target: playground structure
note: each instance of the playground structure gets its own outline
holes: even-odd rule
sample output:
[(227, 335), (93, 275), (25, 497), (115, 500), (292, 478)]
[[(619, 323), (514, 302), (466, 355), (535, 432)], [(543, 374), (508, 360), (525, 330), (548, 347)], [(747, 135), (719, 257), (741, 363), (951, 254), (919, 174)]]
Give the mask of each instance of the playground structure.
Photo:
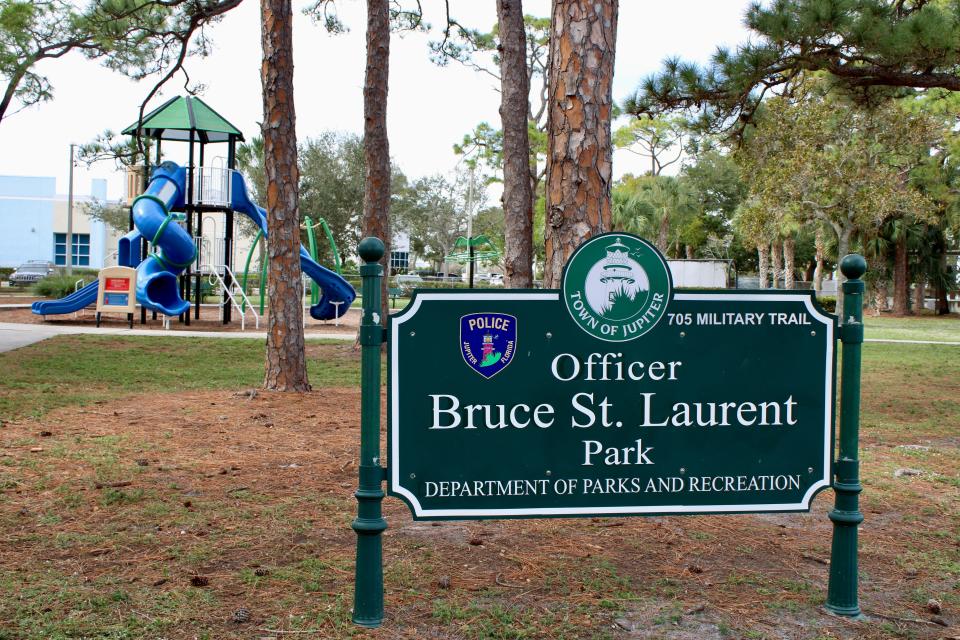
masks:
[(471, 235), (466, 236), (459, 236), (455, 242), (453, 251), (444, 257), (445, 261), (468, 265), (468, 287), (472, 289), (474, 285), (475, 266), (478, 261), (489, 261), (499, 259), (502, 254), (487, 235)]
[[(304, 216), (304, 222), (302, 226), (306, 231), (308, 237), (309, 255), (314, 262), (318, 262), (318, 247), (315, 229), (319, 226), (323, 228), (326, 237), (329, 243), (336, 273), (342, 276), (342, 267), (339, 253), (330, 227), (323, 218), (318, 218), (315, 224), (311, 216)], [(252, 257), (261, 242), (265, 242), (265, 237), (261, 228), (257, 233), (249, 249), (245, 264), (242, 282), (241, 291), (246, 293)], [(263, 315), (265, 307), (265, 290), (267, 267), (267, 255), (264, 250), (260, 267), (259, 290), (259, 314)], [(315, 280), (310, 283), (310, 306), (315, 305), (319, 303), (320, 288)], [(241, 306), (251, 304), (247, 298)], [(338, 312), (337, 317), (343, 315)]]
[[(239, 310), (243, 325), (249, 300), (234, 275), (232, 260), (234, 249), (234, 213), (243, 213), (258, 227), (257, 237), (265, 239), (268, 234), (266, 212), (251, 200), (243, 176), (235, 168), (237, 141), (244, 141), (241, 133), (199, 98), (177, 97), (168, 101), (143, 118), (141, 126), (131, 125), (122, 133), (155, 139), (158, 164), (150, 166), (149, 147), (143, 177), (150, 180), (130, 202), (130, 232), (119, 241), (118, 262), (120, 266), (137, 268), (136, 297), (141, 306), (141, 323), (145, 323), (147, 309), (190, 325), (191, 297), (195, 319), (199, 319), (205, 279), (222, 290), (221, 317), (224, 324), (231, 323), (232, 308)], [(308, 223), (308, 236), (311, 240), (311, 254), (301, 245), (300, 257), (303, 271), (312, 281), (310, 316), (322, 320), (333, 319), (345, 314), (356, 295), (353, 287), (336, 272), (328, 270), (315, 262), (316, 244), (312, 223)], [(61, 300), (36, 302), (32, 306), (33, 313), (46, 316), (75, 312), (97, 301), (99, 284), (92, 283)], [(210, 257), (205, 256), (203, 229), (204, 214), (220, 212), (225, 218), (222, 251), (212, 250)], [(189, 142), (188, 163), (184, 167), (172, 162), (159, 163), (163, 139)], [(226, 166), (204, 166), (206, 144), (227, 142)], [(195, 164), (197, 143), (199, 147), (199, 165)], [(261, 315), (264, 298), (261, 279)], [(339, 258), (334, 248), (339, 272)]]

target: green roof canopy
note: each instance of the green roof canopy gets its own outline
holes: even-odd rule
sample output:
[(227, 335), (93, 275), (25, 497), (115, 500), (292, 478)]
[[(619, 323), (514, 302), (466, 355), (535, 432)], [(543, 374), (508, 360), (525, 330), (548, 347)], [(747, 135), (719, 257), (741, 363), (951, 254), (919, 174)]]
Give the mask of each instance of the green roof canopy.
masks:
[[(223, 142), (234, 140), (245, 141), (242, 133), (208, 105), (200, 98), (189, 96), (176, 96), (144, 116), (142, 125), (139, 130), (142, 135), (156, 139), (186, 141), (190, 141), (190, 132), (194, 131), (194, 139), (202, 143)], [(137, 135), (137, 123), (135, 122), (121, 132), (127, 135)]]
[[(472, 259), (474, 261), (493, 260), (499, 258), (501, 254), (489, 237), (485, 235), (477, 235), (468, 239), (461, 235), (455, 242), (454, 251), (444, 257), (444, 261), (456, 262), (460, 264), (464, 264), (471, 261), (469, 247), (474, 247)], [(478, 249), (475, 247), (483, 247), (486, 245), (487, 248)]]

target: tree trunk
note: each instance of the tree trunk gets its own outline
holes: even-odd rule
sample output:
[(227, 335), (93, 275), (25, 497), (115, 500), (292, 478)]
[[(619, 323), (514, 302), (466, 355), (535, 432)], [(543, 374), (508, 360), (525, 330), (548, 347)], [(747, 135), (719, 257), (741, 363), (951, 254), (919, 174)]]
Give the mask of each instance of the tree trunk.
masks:
[(914, 313), (920, 316), (924, 308), (926, 293), (926, 282), (922, 279), (918, 279), (915, 286), (914, 297)]
[(381, 323), (386, 326), (389, 310), (389, 287), (391, 244), (390, 223), (391, 171), (386, 117), (389, 70), (390, 29), (388, 0), (367, 0), (366, 65), (363, 93), (364, 103), (364, 156), (366, 168), (362, 225), (362, 237), (378, 237), (386, 244), (383, 261), (385, 276), (382, 280), (381, 295)]
[[(935, 311), (936, 315), (944, 315), (949, 314), (950, 310), (949, 305), (947, 288), (944, 286), (945, 282), (943, 277), (938, 277), (936, 283), (936, 294)], [(947, 257), (946, 253), (941, 253), (939, 260), (940, 264), (940, 273), (943, 274), (947, 272)]]
[(874, 287), (874, 299), (875, 315), (879, 316), (882, 312), (887, 310), (887, 301), (888, 291), (887, 282), (884, 278), (875, 282)]
[(936, 288), (936, 296), (935, 311), (936, 315), (946, 315), (950, 313), (947, 289), (939, 283)]
[(685, 247), (685, 253), (686, 259), (690, 260), (695, 259), (695, 251), (692, 245), (687, 244)]
[(657, 244), (657, 248), (666, 256), (669, 246), (669, 242), (670, 220), (668, 211), (664, 211), (659, 223), (658, 227)]
[(767, 289), (768, 279), (769, 244), (762, 242), (758, 246), (758, 273), (759, 279), (758, 288), (763, 289)]
[(612, 86), (619, 0), (552, 0), (549, 76), (545, 251), (545, 287), (559, 288), (564, 265), (571, 254), (585, 239), (612, 229), (611, 210), (612, 148), (610, 127), (613, 107)]
[(819, 294), (822, 290), (824, 263), (824, 258), (825, 244), (823, 236), (823, 230), (818, 225), (815, 235), (815, 258), (816, 266), (814, 270), (814, 290)]
[(892, 313), (899, 315), (905, 315), (909, 314), (908, 302), (909, 290), (908, 265), (907, 243), (905, 232), (901, 231), (895, 242), (894, 269), (893, 270), (893, 306)]
[(270, 305), (267, 329), (266, 360), (264, 388), (282, 391), (306, 391), (310, 389), (305, 361), (302, 300), (303, 294), (299, 249), (298, 173), (293, 86), (292, 21), (291, 0), (261, 0), (263, 64), (261, 69), (264, 117), (261, 127), (264, 144), (264, 166), (267, 185), (266, 202), (268, 226), (268, 274), (267, 289)]
[(792, 236), (785, 239), (783, 243), (783, 256), (784, 260), (783, 277), (784, 288), (790, 290), (794, 289), (794, 269), (795, 247), (795, 240)]
[(505, 218), (504, 283), (507, 288), (531, 288), (533, 283), (532, 254), (533, 197), (530, 170), (530, 148), (528, 130), (529, 81), (526, 62), (526, 38), (521, 0), (497, 0), (497, 7), (500, 35), (501, 101), (500, 111), (503, 135), (503, 167), (504, 179), (502, 200)]
[(782, 276), (783, 276), (783, 245), (779, 240), (774, 240), (771, 245), (772, 269), (772, 288), (779, 288)]

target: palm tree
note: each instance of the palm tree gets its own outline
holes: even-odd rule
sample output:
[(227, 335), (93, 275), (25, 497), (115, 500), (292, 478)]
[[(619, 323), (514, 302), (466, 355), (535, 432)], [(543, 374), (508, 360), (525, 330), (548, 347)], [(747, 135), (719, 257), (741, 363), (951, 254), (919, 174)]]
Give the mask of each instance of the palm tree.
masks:
[(655, 237), (655, 245), (665, 255), (672, 244), (675, 248), (674, 253), (679, 253), (680, 234), (683, 228), (698, 212), (698, 203), (694, 193), (682, 180), (672, 176), (645, 176), (636, 177), (627, 176), (616, 190), (615, 201), (614, 226), (624, 230)]

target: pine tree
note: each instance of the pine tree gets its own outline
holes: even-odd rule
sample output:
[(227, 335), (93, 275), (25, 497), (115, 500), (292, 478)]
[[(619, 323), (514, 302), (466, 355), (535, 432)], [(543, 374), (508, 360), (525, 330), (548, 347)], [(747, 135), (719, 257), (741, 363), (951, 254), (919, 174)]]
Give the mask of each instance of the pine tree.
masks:
[(533, 223), (533, 196), (530, 171), (530, 149), (527, 112), (528, 108), (529, 78), (526, 61), (527, 44), (521, 0), (496, 0), (500, 31), (501, 106), (500, 110), (503, 132), (503, 152), (505, 236), (504, 259), (505, 286), (515, 288), (530, 288), (533, 283), (532, 261), (533, 257), (532, 227)]
[(552, 12), (549, 77), (545, 253), (544, 283), (547, 288), (559, 287), (564, 264), (576, 248), (589, 237), (612, 229), (611, 199), (612, 163), (611, 120), (613, 110), (612, 85), (619, 0), (554, 0)]
[(267, 333), (265, 388), (283, 391), (306, 391), (310, 389), (305, 362), (300, 252), (297, 149), (293, 89), (293, 68), (291, 0), (262, 0), (261, 7), (263, 60), (262, 76), (264, 117), (261, 125), (264, 150), (264, 166), (266, 177), (266, 204), (269, 233), (268, 246), (269, 261), (267, 287), (270, 304)]
[(134, 2), (95, 0), (82, 6), (67, 0), (4, 0), (0, 5), (0, 107), (0, 122), (9, 117), (11, 106), (19, 105), (19, 110), (52, 99), (54, 89), (42, 70), (54, 60), (76, 51), (136, 80), (141, 80), (152, 75), (160, 75), (160, 80), (148, 93), (141, 108), (141, 115), (146, 104), (165, 82), (181, 69), (189, 53), (205, 54), (211, 49), (202, 28), (238, 5), (243, 0), (145, 0)]
[(797, 79), (803, 72), (826, 71), (838, 85), (862, 98), (869, 98), (885, 88), (943, 88), (955, 91), (960, 89), (960, 0), (777, 0), (769, 4), (754, 3), (746, 13), (744, 24), (752, 32), (750, 41), (733, 51), (720, 47), (705, 67), (674, 58), (665, 61), (662, 71), (644, 80), (624, 108), (635, 114), (653, 114), (681, 109), (698, 110), (704, 126), (725, 126), (750, 120), (763, 96)]
[(362, 226), (362, 237), (379, 237), (385, 244), (384, 261), (386, 277), (382, 278), (381, 297), (381, 317), (385, 327), (389, 313), (388, 283), (390, 263), (391, 245), (390, 219), (391, 173), (386, 113), (389, 71), (390, 29), (389, 0), (367, 0), (366, 67), (363, 91), (364, 103), (364, 153), (366, 172)]

